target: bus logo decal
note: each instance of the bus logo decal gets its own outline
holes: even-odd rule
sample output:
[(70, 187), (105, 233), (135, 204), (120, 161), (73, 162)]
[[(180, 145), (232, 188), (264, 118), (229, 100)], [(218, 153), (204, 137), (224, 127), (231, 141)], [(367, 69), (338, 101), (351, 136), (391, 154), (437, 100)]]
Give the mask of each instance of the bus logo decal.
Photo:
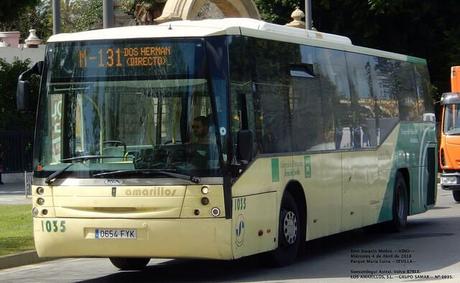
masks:
[(144, 189), (126, 189), (125, 191), (125, 195), (128, 196), (134, 196), (153, 197), (171, 197), (175, 196), (176, 192), (176, 189), (169, 189), (162, 187), (156, 187), (158, 188)]
[(236, 223), (235, 230), (236, 240), (235, 242), (238, 247), (240, 247), (243, 245), (244, 241), (245, 227), (244, 216), (241, 214), (240, 214)]

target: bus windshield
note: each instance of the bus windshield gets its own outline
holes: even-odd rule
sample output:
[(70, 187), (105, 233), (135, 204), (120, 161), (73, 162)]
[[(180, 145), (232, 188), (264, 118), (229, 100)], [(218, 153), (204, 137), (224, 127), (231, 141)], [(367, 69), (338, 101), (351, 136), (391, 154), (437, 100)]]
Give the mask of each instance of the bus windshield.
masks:
[[(212, 106), (207, 79), (205, 75), (203, 42), (197, 40), (188, 42), (118, 42), (95, 44), (70, 42), (51, 45), (47, 53), (47, 72), (40, 98), (35, 153), (35, 166), (38, 176), (45, 177), (57, 171), (64, 171), (78, 177), (110, 176), (110, 172), (127, 172), (126, 176), (150, 175), (145, 172), (171, 172), (199, 176), (219, 176), (219, 155), (214, 124)], [(163, 174), (165, 178), (172, 174)]]
[(460, 104), (449, 104), (445, 106), (444, 128), (444, 132), (449, 135), (460, 135)]

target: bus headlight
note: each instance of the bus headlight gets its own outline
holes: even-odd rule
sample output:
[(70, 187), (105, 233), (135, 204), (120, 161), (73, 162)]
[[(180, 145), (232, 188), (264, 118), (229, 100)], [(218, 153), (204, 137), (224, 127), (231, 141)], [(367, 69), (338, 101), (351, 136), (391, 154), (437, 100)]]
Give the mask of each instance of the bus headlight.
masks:
[(38, 198), (36, 202), (38, 205), (43, 205), (45, 202), (46, 201), (42, 198)]
[(201, 189), (202, 194), (208, 194), (209, 192), (209, 187), (205, 186), (204, 185)]
[(42, 187), (38, 187), (36, 190), (37, 194), (39, 195), (43, 195), (44, 192), (44, 188)]
[(39, 211), (35, 206), (32, 210), (32, 216), (35, 217), (39, 214)]
[(201, 200), (202, 205), (208, 205), (210, 201), (209, 200), (207, 197), (203, 197)]

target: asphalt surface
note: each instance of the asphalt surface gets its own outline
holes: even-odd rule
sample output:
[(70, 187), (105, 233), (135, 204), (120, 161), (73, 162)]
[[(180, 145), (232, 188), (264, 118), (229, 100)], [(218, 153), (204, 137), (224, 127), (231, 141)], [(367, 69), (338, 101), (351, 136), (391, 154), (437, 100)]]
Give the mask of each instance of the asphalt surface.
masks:
[(30, 197), (27, 197), (25, 193), (25, 182), (24, 173), (15, 173), (11, 174), (2, 174), (2, 180), (4, 184), (0, 186), (0, 205), (9, 205), (28, 204), (32, 203)]

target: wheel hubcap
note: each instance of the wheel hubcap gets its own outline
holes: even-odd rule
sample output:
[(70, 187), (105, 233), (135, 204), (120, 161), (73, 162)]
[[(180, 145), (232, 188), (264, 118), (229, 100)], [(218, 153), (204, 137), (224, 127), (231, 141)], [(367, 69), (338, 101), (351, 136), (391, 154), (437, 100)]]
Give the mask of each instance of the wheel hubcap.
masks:
[(295, 213), (291, 211), (288, 211), (285, 216), (283, 220), (283, 227), (284, 235), (286, 242), (290, 245), (295, 243), (297, 235), (297, 219)]

